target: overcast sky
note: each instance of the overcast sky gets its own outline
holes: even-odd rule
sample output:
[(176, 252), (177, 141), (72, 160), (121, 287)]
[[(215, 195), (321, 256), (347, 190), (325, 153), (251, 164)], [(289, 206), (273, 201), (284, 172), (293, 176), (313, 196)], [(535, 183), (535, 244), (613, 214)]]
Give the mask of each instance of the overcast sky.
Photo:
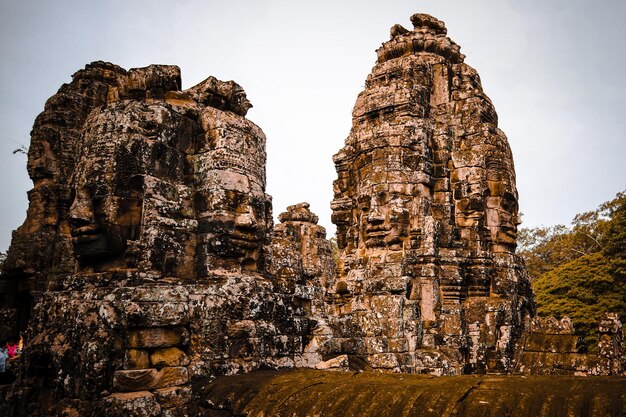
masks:
[(494, 102), (502, 128), (507, 135), (514, 154), (524, 227), (568, 223), (576, 213), (593, 209), (626, 188), (626, 0), (418, 0), (410, 1), (324, 0), (308, 1), (286, 0), (106, 0), (0, 0), (0, 210), (0, 251), (8, 248), (11, 231), (24, 222), (27, 206), (27, 191), (33, 187), (26, 172), (26, 156), (11, 151), (28, 143), (33, 122), (47, 99), (78, 70), (94, 60), (110, 61), (127, 69), (152, 64), (174, 64), (180, 66), (185, 89), (212, 75), (223, 80), (234, 80), (244, 87), (253, 106), (247, 116), (263, 129), (268, 139), (268, 192), (273, 196), (275, 216), (291, 204), (308, 201), (332, 237), (336, 228), (330, 223), (330, 202), (335, 174), (332, 158), (349, 134), (352, 107), (376, 59), (375, 50), (389, 37), (389, 28), (397, 22), (411, 29), (410, 14), (427, 12), (446, 22), (449, 36), (461, 46), (467, 63), (479, 71), (485, 91)]

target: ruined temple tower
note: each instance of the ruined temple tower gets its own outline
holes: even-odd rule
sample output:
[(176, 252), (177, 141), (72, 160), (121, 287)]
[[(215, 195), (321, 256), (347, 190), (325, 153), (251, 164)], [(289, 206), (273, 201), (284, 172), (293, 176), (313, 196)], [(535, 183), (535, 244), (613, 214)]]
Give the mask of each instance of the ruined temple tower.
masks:
[[(321, 356), (307, 345), (318, 315), (323, 311), (322, 283), (333, 277), (332, 249), (308, 204), (291, 205), (274, 230), (271, 197), (265, 193), (265, 134), (245, 116), (251, 105), (239, 84), (210, 77), (196, 86), (182, 91), (180, 71), (176, 66), (156, 65), (126, 70), (109, 63), (95, 62), (78, 71), (47, 103), (33, 130), (28, 168), (34, 183), (27, 219), (15, 234), (1, 280), (0, 314), (4, 317), (24, 317), (28, 327), (5, 326), (3, 338), (23, 330), (25, 346), (13, 387), (0, 403), (0, 415), (38, 416), (85, 415), (125, 416), (140, 409), (144, 416), (174, 416), (191, 401), (191, 380), (253, 371), (259, 368), (290, 368), (318, 363)], [(35, 300), (32, 309), (22, 298)]]
[(333, 221), (337, 226), (337, 240), (340, 252), (338, 281), (332, 289), (331, 323), (336, 331), (336, 352), (363, 356), (374, 369), (443, 374), (467, 372), (506, 371), (510, 369), (516, 342), (530, 307), (529, 281), (521, 259), (515, 255), (518, 203), (512, 155), (505, 135), (498, 127), (494, 106), (482, 89), (478, 73), (465, 63), (459, 46), (447, 37), (444, 23), (424, 13), (411, 16), (413, 31), (396, 24), (391, 29), (391, 38), (377, 50), (377, 62), (357, 99), (352, 116), (352, 128), (344, 146), (334, 157), (338, 177), (334, 184)]
[[(497, 127), (497, 116), (475, 70), (465, 64), (459, 46), (446, 37), (445, 24), (430, 16), (412, 15), (413, 31), (393, 25), (390, 39), (378, 51), (378, 59), (354, 108), (352, 132), (334, 159), (338, 175), (332, 207), (340, 255), (336, 265), (326, 233), (307, 203), (293, 204), (273, 222), (271, 197), (266, 194), (266, 135), (245, 116), (251, 105), (238, 83), (211, 78), (183, 91), (178, 66), (155, 65), (127, 70), (110, 63), (95, 62), (78, 71), (47, 103), (34, 125), (27, 167), (33, 182), (27, 219), (15, 233), (0, 279), (0, 338), (24, 336), (25, 346), (12, 388), (0, 391), (0, 414), (23, 416), (138, 415), (155, 417), (184, 415), (193, 400), (192, 382), (268, 368), (342, 367), (396, 372), (442, 374), (511, 372), (525, 322), (532, 309), (532, 296), (523, 262), (515, 254), (518, 208), (513, 161), (506, 137)], [(607, 322), (607, 334), (617, 333)]]

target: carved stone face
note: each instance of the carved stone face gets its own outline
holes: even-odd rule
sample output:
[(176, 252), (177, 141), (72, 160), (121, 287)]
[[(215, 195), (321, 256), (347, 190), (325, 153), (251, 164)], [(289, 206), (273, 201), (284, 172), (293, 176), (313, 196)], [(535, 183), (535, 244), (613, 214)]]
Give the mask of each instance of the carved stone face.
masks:
[(222, 171), (210, 179), (208, 188), (196, 194), (196, 206), (199, 210), (199, 232), (207, 235), (207, 243), (211, 252), (222, 258), (234, 258), (240, 261), (244, 269), (254, 270), (259, 257), (260, 247), (266, 236), (268, 225), (268, 218), (271, 214), (269, 207), (269, 199), (262, 190), (250, 186), (246, 176), (230, 172)]
[(69, 222), (75, 256), (81, 261), (102, 261), (125, 252), (127, 240), (136, 239), (139, 233), (142, 211), (142, 199), (140, 179), (136, 178), (121, 192), (117, 192), (112, 184), (105, 184), (105, 178), (93, 170), (87, 168), (79, 178), (75, 188), (75, 194), (69, 213)]
[(231, 105), (235, 110), (239, 114), (245, 115), (252, 105), (248, 99), (246, 94), (242, 87), (233, 82), (232, 91), (230, 97)]
[[(98, 112), (93, 112), (85, 123), (83, 153), (79, 156), (71, 181), (73, 195), (68, 218), (75, 256), (84, 264), (99, 264), (98, 268), (105, 266), (101, 261), (132, 260), (127, 257), (118, 257), (127, 250), (129, 240), (137, 240), (137, 244), (144, 259), (149, 259), (153, 269), (164, 270), (166, 263), (171, 270), (180, 257), (182, 242), (178, 242), (172, 224), (177, 224), (179, 230), (191, 232), (182, 219), (188, 219), (193, 215), (187, 195), (186, 156), (185, 152), (193, 126), (189, 121), (167, 105), (131, 100), (125, 100), (112, 103)], [(155, 245), (156, 237), (171, 244)], [(141, 242), (140, 235), (147, 238)]]
[(517, 233), (517, 226), (521, 223), (518, 213), (518, 204), (516, 196), (510, 192), (506, 192), (501, 196), (487, 197), (487, 212), (486, 221), (487, 227), (491, 229), (492, 241), (496, 244), (510, 247), (516, 245)]
[(406, 178), (398, 173), (387, 173), (391, 184), (373, 184), (368, 187), (362, 188), (357, 199), (357, 212), (359, 228), (359, 247), (364, 246), (368, 248), (389, 248), (395, 250), (401, 249), (403, 242), (408, 235), (410, 226), (410, 214), (412, 210), (414, 199), (409, 191), (410, 185), (406, 183)]

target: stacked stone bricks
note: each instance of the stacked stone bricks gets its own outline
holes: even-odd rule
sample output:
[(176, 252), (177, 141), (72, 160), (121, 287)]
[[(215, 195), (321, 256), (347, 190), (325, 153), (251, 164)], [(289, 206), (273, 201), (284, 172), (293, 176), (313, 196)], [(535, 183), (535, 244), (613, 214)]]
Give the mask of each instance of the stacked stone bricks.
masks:
[[(459, 47), (446, 36), (445, 24), (427, 15), (415, 14), (411, 32), (397, 24), (391, 28), (391, 39), (378, 50), (378, 60), (354, 106), (352, 131), (334, 160), (337, 171), (332, 205), (338, 248), (334, 248), (307, 203), (291, 205), (273, 225), (271, 197), (266, 194), (266, 138), (261, 129), (245, 117), (251, 105), (239, 84), (210, 78), (183, 91), (178, 67), (158, 65), (128, 70), (98, 61), (77, 72), (46, 104), (33, 129), (27, 169), (33, 181), (27, 218), (15, 234), (0, 278), (0, 316), (11, 321), (0, 326), (1, 339), (24, 334), (24, 348), (13, 387), (0, 389), (0, 414), (23, 416), (186, 416), (194, 399), (193, 382), (268, 368), (312, 367), (441, 374), (524, 371), (513, 366), (517, 351), (526, 358), (553, 357), (545, 351), (558, 339), (568, 354), (577, 348), (573, 335), (520, 337), (532, 309), (532, 296), (522, 260), (515, 255), (518, 202), (511, 152), (491, 101), (483, 92), (477, 72), (465, 63)], [(600, 324), (600, 372), (620, 373), (623, 368), (621, 325), (614, 314)]]
[[(306, 204), (297, 205), (281, 216), (274, 245), (270, 244), (273, 227), (271, 199), (265, 192), (265, 137), (260, 128), (244, 117), (251, 106), (242, 88), (232, 81), (223, 82), (211, 77), (188, 90), (181, 90), (180, 70), (174, 66), (154, 65), (127, 71), (108, 63), (96, 62), (79, 71), (48, 103), (35, 126), (29, 159), (30, 172), (35, 184), (27, 220), (16, 233), (3, 276), (6, 312), (17, 310), (29, 320), (20, 373), (6, 404), (14, 404), (17, 415), (86, 415), (92, 412), (124, 415), (141, 410), (142, 415), (177, 416), (191, 397), (190, 383), (194, 379), (252, 371), (262, 367), (280, 368), (313, 365), (321, 360), (310, 337), (323, 310), (323, 282), (331, 280), (334, 269), (329, 241)], [(34, 311), (19, 303), (22, 292), (33, 298)]]
[(416, 13), (411, 19), (415, 29), (410, 31), (398, 25), (392, 26), (390, 39), (377, 52), (379, 58), (354, 106), (352, 130), (343, 147), (334, 157), (338, 178), (334, 183), (333, 221), (337, 226), (337, 239), (340, 251), (339, 279), (334, 288), (332, 327), (336, 329), (335, 352), (364, 356), (373, 368), (396, 371), (453, 374), (464, 372), (505, 371), (510, 369), (515, 346), (530, 308), (530, 293), (527, 274), (519, 257), (515, 255), (518, 202), (512, 156), (506, 137), (498, 128), (496, 110), (483, 91), (477, 71), (464, 63), (459, 46), (447, 37), (444, 23), (430, 16)]
[(531, 322), (524, 337), (524, 342), (515, 369), (516, 373), (539, 375), (574, 375), (578, 376), (599, 375), (623, 375), (626, 368), (623, 356), (624, 350), (622, 324), (617, 313), (606, 313), (598, 325), (598, 343), (597, 352), (589, 352), (584, 339), (576, 334), (572, 321), (567, 317), (558, 320), (553, 317), (544, 318), (535, 317)]

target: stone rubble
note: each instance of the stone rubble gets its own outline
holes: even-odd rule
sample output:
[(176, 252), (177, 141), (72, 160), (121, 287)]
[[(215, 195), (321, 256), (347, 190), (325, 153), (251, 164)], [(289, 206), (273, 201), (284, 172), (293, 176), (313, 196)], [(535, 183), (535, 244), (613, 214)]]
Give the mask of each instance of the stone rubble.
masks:
[(576, 334), (571, 319), (564, 317), (560, 321), (552, 317), (543, 319), (539, 317), (533, 318), (530, 328), (524, 337), (524, 342), (515, 369), (515, 373), (538, 375), (573, 375), (577, 376), (604, 375), (623, 375), (626, 370), (626, 363), (624, 359), (623, 329), (618, 315), (614, 313), (606, 313), (600, 322), (598, 328), (599, 339), (597, 352), (587, 352), (587, 347), (583, 340)]

